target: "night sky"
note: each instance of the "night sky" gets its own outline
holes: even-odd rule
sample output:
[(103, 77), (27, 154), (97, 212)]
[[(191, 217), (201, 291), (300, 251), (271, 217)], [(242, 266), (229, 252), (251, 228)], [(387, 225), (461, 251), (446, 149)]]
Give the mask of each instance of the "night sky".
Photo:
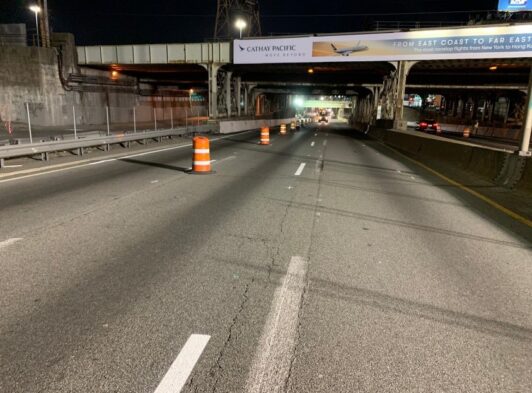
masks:
[[(216, 9), (216, 0), (138, 0), (122, 1), (100, 0), (48, 0), (52, 28), (55, 32), (73, 32), (79, 45), (106, 44), (185, 42), (204, 41), (212, 38)], [(371, 26), (374, 21), (466, 21), (477, 14), (476, 10), (496, 10), (498, 0), (403, 0), (374, 0), (370, 1), (356, 0), (261, 0), (260, 4), (263, 35), (297, 33), (319, 33), (360, 31)], [(26, 8), (32, 1), (24, 0), (0, 0), (0, 23), (27, 23), (29, 29), (34, 27), (33, 14)], [(467, 11), (462, 13), (439, 13), (450, 11)], [(342, 17), (336, 14), (351, 14)], [(418, 13), (411, 15), (405, 15), (410, 12)]]

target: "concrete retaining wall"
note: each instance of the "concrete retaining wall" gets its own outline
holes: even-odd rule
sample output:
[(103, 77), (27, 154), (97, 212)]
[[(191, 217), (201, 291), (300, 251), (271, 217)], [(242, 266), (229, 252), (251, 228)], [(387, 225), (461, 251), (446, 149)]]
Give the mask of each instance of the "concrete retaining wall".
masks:
[[(0, 136), (7, 136), (5, 123), (27, 123), (26, 103), (28, 102), (32, 126), (73, 126), (73, 106), (76, 106), (76, 120), (78, 125), (91, 125), (104, 124), (106, 120), (105, 106), (110, 106), (110, 119), (112, 123), (133, 123), (133, 108), (136, 108), (136, 122), (153, 122), (155, 107), (157, 120), (169, 120), (171, 107), (174, 119), (189, 117), (206, 116), (206, 108), (202, 105), (194, 105), (190, 108), (189, 98), (138, 96), (133, 89), (129, 92), (117, 92), (111, 88), (104, 88), (103, 91), (85, 92), (65, 90), (61, 82), (56, 48), (13, 46), (0, 46)], [(77, 66), (73, 35), (68, 34), (53, 34), (54, 42), (62, 48), (64, 62), (62, 70), (65, 78), (71, 73), (84, 75), (109, 77), (109, 72), (87, 68), (81, 69)], [(121, 75), (122, 80), (129, 78)]]
[(290, 122), (294, 120), (293, 118), (289, 118), (285, 119), (270, 119), (248, 120), (226, 120), (220, 121), (219, 125), (219, 129), (221, 134), (225, 134), (260, 128), (263, 127), (271, 127), (278, 126), (283, 123), (287, 124), (288, 130), (289, 128)]
[[(526, 162), (524, 171), (520, 181), (518, 182), (517, 187), (519, 189), (530, 192), (532, 193), (532, 158), (528, 158)], [(532, 200), (531, 203), (532, 205)]]
[[(380, 140), (396, 149), (422, 161), (433, 161), (456, 167), (471, 173), (481, 178), (492, 181), (499, 175), (506, 156), (512, 154), (500, 149), (479, 147), (457, 141), (448, 140), (412, 135), (399, 131), (376, 129), (371, 129), (368, 134), (374, 138)], [(529, 160), (527, 177), (523, 179), (521, 183), (529, 183), (532, 187), (532, 165)]]

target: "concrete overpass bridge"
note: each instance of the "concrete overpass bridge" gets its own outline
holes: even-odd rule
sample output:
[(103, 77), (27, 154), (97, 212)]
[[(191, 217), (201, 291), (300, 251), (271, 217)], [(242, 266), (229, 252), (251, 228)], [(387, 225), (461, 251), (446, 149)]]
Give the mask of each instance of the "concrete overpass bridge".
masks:
[(459, 116), (458, 122), (476, 122), (480, 110), (482, 122), (498, 120), (505, 127), (509, 119), (520, 124), (522, 129), (522, 152), (527, 151), (532, 115), (529, 90), (532, 60), (532, 24), (484, 26), (461, 28), (362, 33), (354, 35), (312, 35), (236, 40), (232, 42), (188, 43), (77, 47), (79, 65), (119, 71), (128, 75), (147, 78), (163, 83), (170, 79), (186, 88), (193, 87), (206, 93), (209, 103), (209, 116), (213, 118), (270, 112), (284, 108), (290, 103), (286, 96), (297, 94), (312, 95), (338, 94), (351, 97), (354, 115), (361, 124), (370, 124), (380, 121), (392, 122), (395, 128), (406, 129), (408, 119), (403, 117), (404, 94), (440, 94), (446, 97), (445, 115), (451, 117)]

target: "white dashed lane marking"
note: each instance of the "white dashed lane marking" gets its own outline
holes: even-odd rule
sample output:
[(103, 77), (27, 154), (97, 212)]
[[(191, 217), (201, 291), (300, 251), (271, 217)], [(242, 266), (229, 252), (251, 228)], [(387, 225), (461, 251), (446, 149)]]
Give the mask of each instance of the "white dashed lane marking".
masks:
[(9, 246), (23, 239), (21, 238), (13, 238), (0, 242), (0, 250)]
[(304, 169), (306, 165), (306, 163), (301, 163), (296, 171), (294, 175), (296, 176), (300, 176)]
[(173, 363), (156, 389), (154, 393), (179, 393), (187, 381), (193, 369), (200, 357), (210, 338), (210, 335), (204, 335), (192, 334)]

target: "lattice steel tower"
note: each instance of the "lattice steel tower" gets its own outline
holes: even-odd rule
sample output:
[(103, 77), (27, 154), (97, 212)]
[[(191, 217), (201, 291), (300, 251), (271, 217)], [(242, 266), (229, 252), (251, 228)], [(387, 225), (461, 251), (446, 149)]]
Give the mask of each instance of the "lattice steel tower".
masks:
[(243, 32), (243, 36), (261, 36), (261, 27), (258, 0), (217, 0), (217, 11), (214, 34), (214, 39), (226, 39), (236, 37), (238, 32), (234, 26), (235, 21), (239, 18), (245, 19), (247, 26)]

